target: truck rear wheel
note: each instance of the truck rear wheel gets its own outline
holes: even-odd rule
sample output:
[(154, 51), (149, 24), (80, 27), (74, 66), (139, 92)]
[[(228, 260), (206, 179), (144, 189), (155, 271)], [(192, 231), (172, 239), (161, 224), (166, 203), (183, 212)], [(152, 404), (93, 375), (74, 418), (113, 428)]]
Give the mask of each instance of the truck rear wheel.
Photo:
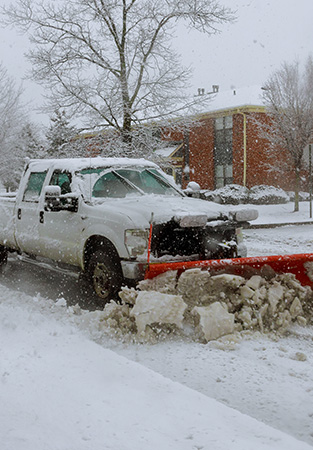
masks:
[(96, 251), (90, 258), (86, 275), (87, 278), (88, 286), (86, 294), (90, 291), (89, 293), (96, 304), (103, 306), (111, 300), (116, 298), (117, 294), (121, 287), (123, 279), (120, 263), (117, 258), (101, 249)]

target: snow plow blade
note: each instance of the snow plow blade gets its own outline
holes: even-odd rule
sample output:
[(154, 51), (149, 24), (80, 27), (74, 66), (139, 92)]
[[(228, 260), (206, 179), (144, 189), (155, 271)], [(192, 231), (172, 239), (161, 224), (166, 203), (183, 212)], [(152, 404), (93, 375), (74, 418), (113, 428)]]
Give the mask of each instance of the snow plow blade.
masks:
[(265, 256), (261, 256), (240, 258), (213, 260), (206, 260), (162, 263), (150, 263), (147, 268), (145, 275), (145, 279), (150, 279), (168, 271), (178, 271), (178, 276), (184, 271), (195, 268), (206, 269), (215, 274), (221, 272), (234, 274), (244, 276), (252, 275), (262, 271), (266, 274), (266, 268), (270, 267), (276, 274), (289, 273), (294, 274), (299, 282), (304, 286), (309, 286), (313, 288), (313, 253), (306, 254), (283, 255)]

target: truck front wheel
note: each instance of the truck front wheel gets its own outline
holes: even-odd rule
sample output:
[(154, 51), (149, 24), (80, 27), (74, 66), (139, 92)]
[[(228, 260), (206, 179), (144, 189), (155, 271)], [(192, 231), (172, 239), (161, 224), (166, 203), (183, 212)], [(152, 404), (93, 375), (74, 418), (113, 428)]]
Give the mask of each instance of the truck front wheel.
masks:
[(121, 287), (123, 279), (120, 263), (115, 257), (103, 250), (98, 250), (91, 256), (87, 271), (88, 284), (92, 292), (91, 293), (93, 298), (99, 305), (103, 306), (112, 299), (116, 298), (117, 294)]
[(8, 252), (5, 246), (0, 245), (0, 272), (3, 265), (4, 266), (6, 264), (7, 260)]

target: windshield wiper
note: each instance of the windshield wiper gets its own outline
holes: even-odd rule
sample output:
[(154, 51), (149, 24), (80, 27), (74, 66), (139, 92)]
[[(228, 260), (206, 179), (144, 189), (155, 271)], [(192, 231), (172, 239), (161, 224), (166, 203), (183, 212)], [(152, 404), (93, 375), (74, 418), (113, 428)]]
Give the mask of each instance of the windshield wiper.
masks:
[(164, 185), (168, 188), (170, 188), (174, 190), (180, 194), (181, 196), (185, 196), (179, 189), (174, 186), (169, 182), (161, 176), (153, 172), (149, 169), (146, 169), (147, 172)]
[(144, 191), (143, 191), (133, 183), (131, 181), (124, 177), (114, 170), (112, 170), (111, 173), (112, 173), (124, 184), (128, 187), (130, 187), (140, 193), (141, 195), (145, 195)]

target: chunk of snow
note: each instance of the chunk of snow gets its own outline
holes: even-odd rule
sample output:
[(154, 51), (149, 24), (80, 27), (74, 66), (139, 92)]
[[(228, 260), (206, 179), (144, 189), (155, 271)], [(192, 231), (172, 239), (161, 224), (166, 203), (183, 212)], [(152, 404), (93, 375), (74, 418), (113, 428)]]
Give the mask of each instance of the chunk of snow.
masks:
[(246, 282), (246, 286), (254, 290), (255, 292), (261, 285), (262, 281), (262, 277), (258, 275), (254, 275)]
[(163, 294), (156, 291), (141, 291), (138, 295), (135, 306), (134, 306), (129, 315), (135, 317), (138, 335), (144, 334), (147, 325), (150, 325), (155, 323), (160, 324), (173, 324), (182, 329), (183, 316), (187, 306), (180, 295)]
[(235, 328), (234, 323), (235, 314), (229, 314), (225, 306), (218, 302), (216, 302), (208, 306), (202, 307), (195, 307), (191, 312), (199, 319), (198, 330), (201, 338), (203, 338), (206, 342), (217, 339), (225, 335), (232, 334)]
[(233, 288), (237, 288), (245, 282), (244, 278), (240, 276), (229, 274), (219, 274), (221, 275), (216, 275), (211, 277), (212, 282), (217, 285), (217, 284), (221, 286), (226, 285)]
[(63, 298), (59, 298), (56, 302), (56, 304), (55, 302), (56, 306), (66, 307), (67, 305), (67, 304), (66, 300), (62, 297)]
[(274, 284), (268, 290), (268, 299), (271, 310), (272, 315), (276, 312), (277, 304), (282, 300), (284, 292), (282, 285), (280, 284), (276, 281), (274, 281)]
[(298, 297), (296, 297), (293, 301), (290, 307), (290, 313), (292, 318), (296, 318), (298, 316), (303, 314), (302, 306), (300, 301)]

